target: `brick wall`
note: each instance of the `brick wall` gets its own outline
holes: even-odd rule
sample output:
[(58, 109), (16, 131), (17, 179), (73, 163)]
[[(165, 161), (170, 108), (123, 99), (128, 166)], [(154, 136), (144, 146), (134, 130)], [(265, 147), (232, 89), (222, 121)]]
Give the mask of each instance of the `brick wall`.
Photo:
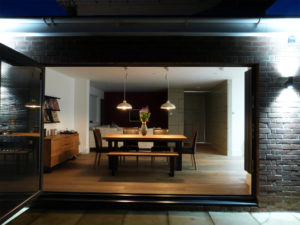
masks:
[[(291, 62), (295, 59), (299, 61), (300, 48), (299, 41), (291, 45), (287, 45), (287, 37), (283, 38), (279, 37), (267, 37), (78, 37), (74, 38), (66, 37), (55, 38), (25, 37), (7, 41), (8, 45), (38, 61), (47, 65), (91, 65), (95, 64), (114, 65), (129, 65), (126, 63), (140, 63), (151, 62), (160, 65), (164, 63), (172, 65), (183, 63), (209, 63), (229, 65), (233, 64), (252, 65), (259, 65), (259, 72), (257, 76), (257, 103), (256, 107), (257, 113), (257, 122), (259, 129), (258, 148), (259, 156), (259, 182), (258, 186), (260, 210), (271, 210), (276, 209), (295, 210), (300, 208), (300, 130), (299, 77), (295, 78), (295, 96), (282, 98), (283, 84), (285, 80), (277, 66), (282, 62)], [(287, 67), (292, 70), (292, 65)]]

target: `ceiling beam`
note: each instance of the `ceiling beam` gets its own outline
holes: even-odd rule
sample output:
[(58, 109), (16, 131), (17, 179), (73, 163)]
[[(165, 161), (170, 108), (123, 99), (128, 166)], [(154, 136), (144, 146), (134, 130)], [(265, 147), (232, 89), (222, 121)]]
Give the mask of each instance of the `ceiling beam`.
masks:
[(293, 34), (300, 33), (300, 18), (265, 18), (233, 19), (211, 18), (201, 19), (203, 18), (194, 18), (184, 17), (180, 18), (162, 17), (89, 17), (70, 18), (50, 17), (48, 18), (38, 18), (14, 19), (0, 18), (0, 31), (2, 34), (13, 35), (38, 36), (80, 36), (107, 35), (112, 36), (116, 35), (145, 36), (164, 36), (168, 35), (183, 36), (256, 36), (269, 35), (281, 33), (289, 33)]

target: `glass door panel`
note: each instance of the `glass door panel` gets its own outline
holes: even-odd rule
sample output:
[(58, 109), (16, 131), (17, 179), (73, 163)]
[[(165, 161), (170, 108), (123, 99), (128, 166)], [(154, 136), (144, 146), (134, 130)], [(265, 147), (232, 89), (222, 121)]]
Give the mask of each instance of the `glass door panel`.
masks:
[(41, 69), (34, 67), (15, 66), (2, 61), (1, 63), (0, 96), (0, 219), (11, 210), (40, 190), (40, 150), (41, 142), (40, 133), (42, 127), (41, 122)]

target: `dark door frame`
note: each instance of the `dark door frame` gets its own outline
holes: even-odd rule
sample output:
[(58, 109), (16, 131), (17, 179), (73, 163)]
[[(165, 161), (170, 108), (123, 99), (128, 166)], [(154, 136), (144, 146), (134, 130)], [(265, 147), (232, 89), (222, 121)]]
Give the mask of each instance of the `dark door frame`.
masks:
[[(37, 67), (41, 69), (40, 80), (40, 102), (43, 102), (44, 95), (45, 79), (45, 71), (44, 67), (39, 64), (39, 63), (24, 55), (0, 43), (0, 62), (5, 62), (15, 66), (26, 66)], [(39, 190), (26, 199), (22, 202), (21, 202), (8, 212), (0, 218), (0, 224), (15, 214), (25, 206), (31, 203), (38, 198), (42, 194), (43, 176), (43, 133), (44, 127), (42, 114), (42, 110), (40, 110), (39, 121), (40, 119), (40, 139), (39, 146), (40, 152), (38, 161), (39, 163)]]
[(163, 206), (169, 208), (183, 205), (192, 209), (197, 206), (203, 206), (207, 205), (214, 206), (258, 206), (258, 162), (259, 158), (258, 149), (258, 130), (257, 105), (256, 100), (257, 82), (259, 74), (259, 64), (222, 63), (186, 63), (146, 63), (117, 63), (111, 62), (113, 63), (108, 63), (74, 64), (52, 64), (50, 65), (44, 64), (43, 67), (74, 67), (78, 66), (85, 67), (101, 67), (99, 66), (114, 67), (134, 66), (141, 67), (191, 67), (250, 67), (252, 70), (252, 75), (251, 79), (252, 85), (251, 96), (252, 94), (254, 108), (252, 111), (253, 136), (252, 143), (252, 147), (253, 169), (251, 187), (251, 195), (190, 195), (140, 194), (129, 194), (125, 193), (121, 194), (93, 193), (81, 193), (59, 192), (43, 192), (36, 203), (37, 207), (48, 207), (51, 205), (55, 206), (58, 201), (61, 204), (65, 203), (69, 207), (74, 206), (74, 203), (78, 203), (78, 207), (86, 204), (86, 207), (89, 207), (91, 203), (102, 204), (117, 204), (118, 206), (131, 204), (146, 206), (150, 206), (154, 204), (159, 206)]

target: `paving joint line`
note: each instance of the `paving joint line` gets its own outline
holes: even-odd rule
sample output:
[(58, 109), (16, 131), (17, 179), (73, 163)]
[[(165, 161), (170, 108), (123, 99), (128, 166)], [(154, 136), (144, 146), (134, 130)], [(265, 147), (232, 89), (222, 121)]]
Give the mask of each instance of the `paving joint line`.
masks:
[(211, 215), (210, 214), (208, 210), (207, 213), (209, 216), (209, 217), (211, 220), (213, 224), (214, 225), (216, 225), (213, 220)]
[(266, 219), (267, 220), (261, 223), (253, 216), (251, 212), (249, 213), (252, 218), (260, 225), (262, 225), (266, 222), (268, 221), (269, 217)]

